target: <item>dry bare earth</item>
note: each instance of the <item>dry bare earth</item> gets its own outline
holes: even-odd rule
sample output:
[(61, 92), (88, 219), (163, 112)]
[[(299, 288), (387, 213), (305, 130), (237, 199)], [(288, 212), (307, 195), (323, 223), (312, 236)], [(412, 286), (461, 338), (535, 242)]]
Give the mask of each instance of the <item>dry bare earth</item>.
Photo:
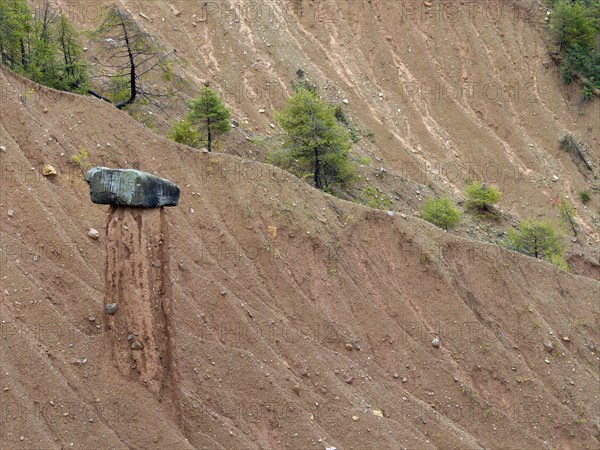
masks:
[[(598, 446), (599, 370), (599, 282), (567, 273), (543, 262), (447, 234), (416, 218), (404, 219), (329, 197), (275, 168), (225, 155), (204, 155), (158, 137), (126, 115), (99, 101), (44, 89), (1, 70), (1, 84), (28, 96), (9, 95), (3, 98), (0, 131), (2, 167), (1, 366), (2, 448), (203, 448), (281, 447), (394, 448), (457, 447), (466, 448), (594, 448)], [(91, 165), (129, 166), (133, 163), (175, 181), (183, 189), (179, 207), (167, 209), (177, 362), (179, 366), (181, 404), (161, 403), (142, 383), (122, 377), (110, 355), (111, 341), (135, 330), (104, 331), (102, 316), (104, 285), (106, 207), (90, 204), (87, 185), (69, 158), (81, 148), (91, 149)], [(60, 174), (51, 180), (40, 175), (42, 163), (52, 163)], [(98, 242), (86, 237), (90, 226), (102, 231)], [(436, 335), (442, 340), (440, 349), (430, 345)], [(549, 353), (543, 345), (552, 341), (557, 349)]]
[[(559, 271), (553, 266), (442, 232), (415, 218), (396, 218), (323, 195), (289, 175), (260, 164), (224, 155), (202, 155), (157, 137), (125, 115), (100, 102), (41, 89), (2, 70), (0, 115), (1, 175), (1, 318), (0, 391), (2, 448), (180, 448), (305, 447), (370, 448), (376, 447), (597, 448), (600, 401), (600, 289), (598, 281)], [(263, 4), (261, 19), (242, 12), (238, 20), (218, 1), (203, 11), (201, 2), (171, 2), (182, 13), (176, 17), (166, 2), (121, 2), (133, 13), (144, 12), (152, 20), (138, 19), (148, 30), (159, 35), (190, 63), (184, 72), (198, 84), (206, 78), (219, 88), (241, 122), (260, 131), (269, 130), (273, 111), (282, 105), (297, 67), (305, 70), (329, 99), (349, 99), (348, 111), (362, 128), (374, 130), (377, 156), (398, 173), (454, 191), (462, 189), (471, 169), (506, 192), (500, 206), (516, 215), (557, 218), (550, 201), (562, 189), (574, 196), (590, 182), (556, 143), (565, 130), (587, 139), (596, 165), (599, 158), (600, 101), (581, 106), (574, 90), (563, 88), (546, 52), (539, 10), (534, 8), (534, 23), (505, 3), (505, 13), (449, 21), (447, 13), (425, 14), (423, 4), (372, 2), (236, 2), (246, 8)], [(80, 171), (68, 161), (81, 147), (91, 151), (90, 164), (141, 168), (171, 179), (182, 187), (181, 206), (168, 210), (172, 286), (181, 404), (160, 401), (140, 382), (122, 377), (111, 355), (111, 339), (125, 339), (131, 330), (105, 331), (103, 321), (106, 207), (92, 205)], [(591, 224), (599, 204), (596, 197), (587, 210), (576, 204), (591, 233), (583, 253), (598, 250)], [(92, 24), (91, 3), (81, 2), (73, 10), (80, 23)], [(57, 179), (42, 178), (41, 164), (48, 162), (60, 170)], [(90, 226), (102, 231), (98, 242), (86, 237)], [(430, 344), (436, 334), (443, 342), (439, 349)], [(553, 341), (556, 349), (549, 352), (543, 346)], [(407, 16), (407, 4), (418, 11)], [(427, 177), (416, 170), (428, 166)]]

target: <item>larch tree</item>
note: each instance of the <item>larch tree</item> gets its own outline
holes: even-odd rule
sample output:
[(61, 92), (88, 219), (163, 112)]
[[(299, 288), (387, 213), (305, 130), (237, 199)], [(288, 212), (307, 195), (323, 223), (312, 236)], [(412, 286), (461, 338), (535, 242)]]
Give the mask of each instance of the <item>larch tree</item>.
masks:
[(322, 101), (316, 92), (300, 86), (296, 91), (295, 95), (290, 98), (281, 112), (276, 113), (276, 117), (284, 131), (282, 160), (295, 169), (296, 173), (302, 171), (311, 173), (314, 185), (319, 190), (329, 189), (335, 185), (347, 185), (352, 181), (354, 174), (354, 168), (349, 158), (351, 143), (348, 131), (338, 124), (335, 115), (336, 107)]
[(230, 113), (228, 109), (224, 104), (215, 90), (208, 86), (204, 86), (200, 91), (199, 95), (186, 103), (190, 110), (179, 126), (184, 127), (186, 123), (197, 128), (200, 134), (200, 140), (206, 143), (209, 152), (211, 152), (213, 147), (213, 143), (216, 137), (227, 132), (231, 129), (230, 118)]

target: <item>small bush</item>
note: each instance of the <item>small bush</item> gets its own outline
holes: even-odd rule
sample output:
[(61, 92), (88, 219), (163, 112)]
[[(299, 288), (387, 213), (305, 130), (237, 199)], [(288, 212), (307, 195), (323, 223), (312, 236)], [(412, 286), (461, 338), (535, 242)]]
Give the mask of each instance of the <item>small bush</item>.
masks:
[(549, 262), (562, 269), (566, 271), (570, 271), (570, 268), (568, 264), (563, 258), (561, 255), (554, 254), (545, 259)]
[(130, 75), (123, 70), (119, 70), (116, 74), (109, 77), (109, 87), (106, 96), (113, 104), (124, 102), (129, 98), (131, 94), (130, 81)]
[(305, 79), (300, 79), (292, 81), (292, 87), (295, 92), (297, 92), (303, 89), (314, 93), (317, 93), (318, 87), (316, 84), (310, 82), (309, 80)]
[(338, 121), (347, 127), (351, 126), (350, 125), (350, 122), (348, 118), (343, 110), (341, 106), (337, 105), (335, 111), (335, 116)]
[(587, 83), (583, 83), (581, 97), (583, 101), (589, 101), (592, 99), (593, 95), (593, 88), (590, 84), (586, 82)]
[(438, 198), (431, 198), (426, 200), (421, 214), (423, 219), (437, 226), (446, 230), (453, 227), (460, 222), (462, 215), (460, 211), (456, 207), (450, 198), (446, 197), (442, 197)]
[(288, 171), (301, 178), (307, 174), (306, 170), (302, 170), (298, 165), (297, 162), (289, 152), (284, 149), (279, 148), (268, 151), (265, 156), (265, 162), (276, 166)]
[(375, 209), (381, 209), (388, 210), (393, 206), (393, 202), (384, 194), (379, 191), (376, 187), (368, 185), (364, 188), (359, 198), (360, 203)]
[(201, 134), (199, 130), (195, 127), (192, 124), (189, 120), (185, 119), (181, 119), (173, 124), (171, 130), (167, 133), (167, 137), (172, 140), (179, 143), (193, 147), (198, 147), (201, 140)]
[(83, 171), (87, 170), (89, 166), (88, 157), (89, 159), (89, 152), (83, 148), (80, 148), (78, 153), (75, 154), (71, 156), (71, 162), (79, 167)]
[(484, 211), (489, 211), (491, 206), (497, 203), (502, 194), (500, 191), (484, 183), (481, 183), (477, 181), (472, 181), (467, 187), (466, 191), (467, 199), (467, 207), (477, 209)]
[(579, 193), (579, 197), (583, 204), (587, 203), (591, 200), (591, 196), (589, 191), (585, 190)]

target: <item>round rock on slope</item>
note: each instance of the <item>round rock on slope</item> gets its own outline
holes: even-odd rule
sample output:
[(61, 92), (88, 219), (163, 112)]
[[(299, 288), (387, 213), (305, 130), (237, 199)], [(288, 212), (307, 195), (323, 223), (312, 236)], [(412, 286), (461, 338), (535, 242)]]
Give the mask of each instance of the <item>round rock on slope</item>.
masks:
[(109, 303), (105, 305), (104, 309), (106, 314), (109, 315), (114, 315), (116, 312), (118, 308), (118, 305), (115, 303)]

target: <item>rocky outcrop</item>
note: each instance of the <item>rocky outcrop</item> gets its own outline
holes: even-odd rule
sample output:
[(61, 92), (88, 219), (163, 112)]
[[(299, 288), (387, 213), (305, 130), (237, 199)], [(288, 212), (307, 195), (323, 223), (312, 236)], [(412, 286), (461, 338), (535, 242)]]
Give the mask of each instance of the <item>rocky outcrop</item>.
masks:
[(92, 203), (119, 205), (135, 207), (152, 208), (177, 205), (180, 191), (178, 187), (170, 181), (142, 171), (131, 169), (112, 169), (104, 167), (94, 167), (87, 172), (85, 178), (90, 186), (91, 199)]

